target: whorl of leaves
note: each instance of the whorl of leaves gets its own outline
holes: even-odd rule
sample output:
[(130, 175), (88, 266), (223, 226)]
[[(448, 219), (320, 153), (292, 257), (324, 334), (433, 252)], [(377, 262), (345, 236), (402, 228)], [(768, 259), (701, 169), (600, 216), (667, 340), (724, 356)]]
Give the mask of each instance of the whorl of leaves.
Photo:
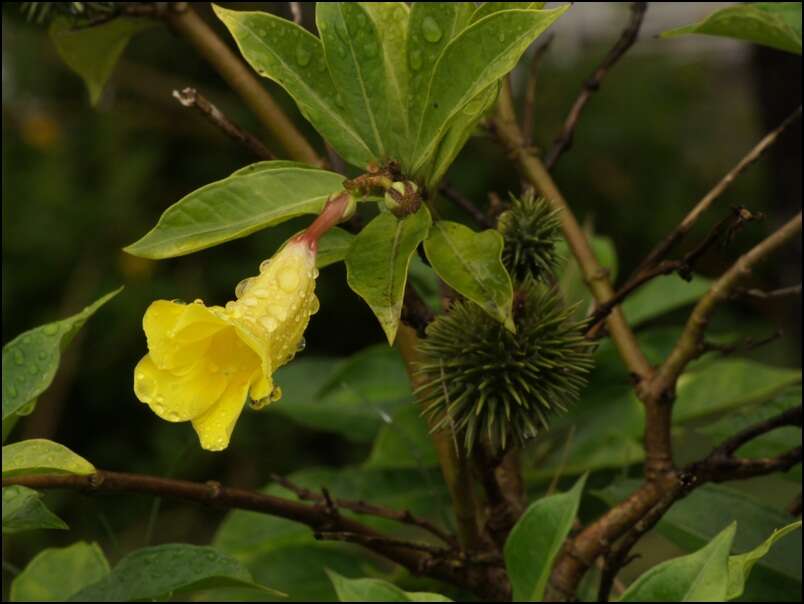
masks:
[(542, 282), (548, 282), (556, 264), (555, 244), (560, 236), (559, 210), (553, 209), (549, 203), (542, 198), (535, 199), (531, 192), (520, 198), (512, 197), (512, 204), (509, 210), (502, 213), (498, 219), (498, 228), (504, 239), (502, 258), (504, 264), (515, 281), (521, 281), (530, 276)]
[(417, 370), (424, 382), (415, 392), (426, 404), (426, 412), (436, 418), (432, 429), (437, 430), (450, 426), (463, 442), (468, 453), (482, 438), (495, 453), (512, 446), (519, 446), (547, 427), (550, 414), (564, 410), (577, 399), (586, 382), (586, 375), (592, 366), (591, 346), (582, 335), (583, 322), (572, 320), (572, 308), (565, 307), (559, 293), (528, 278), (515, 293), (514, 312), (517, 333), (513, 334), (470, 301), (456, 302), (447, 313), (436, 318), (427, 328), (427, 337), (419, 342), (420, 363)]

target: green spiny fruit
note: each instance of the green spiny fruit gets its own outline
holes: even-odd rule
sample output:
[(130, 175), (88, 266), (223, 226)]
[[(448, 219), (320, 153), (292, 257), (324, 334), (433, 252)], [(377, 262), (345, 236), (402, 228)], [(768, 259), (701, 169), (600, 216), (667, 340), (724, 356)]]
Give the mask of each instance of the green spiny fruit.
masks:
[(415, 393), (426, 403), (426, 412), (435, 418), (434, 431), (451, 426), (469, 452), (482, 438), (496, 453), (510, 446), (519, 446), (547, 427), (550, 414), (564, 410), (577, 399), (586, 382), (586, 375), (593, 365), (591, 345), (582, 336), (583, 323), (572, 320), (572, 308), (566, 308), (558, 292), (527, 278), (515, 293), (514, 312), (517, 334), (511, 333), (471, 301), (455, 302), (447, 313), (436, 318), (426, 329), (427, 337), (419, 342), (420, 361), (417, 371), (424, 381)]
[(560, 236), (559, 210), (553, 209), (547, 201), (541, 198), (534, 199), (533, 193), (530, 192), (520, 199), (512, 196), (512, 207), (498, 217), (498, 229), (504, 237), (504, 244), (502, 259), (504, 264), (515, 281), (522, 281), (529, 275), (542, 282), (548, 282), (556, 264), (555, 244)]

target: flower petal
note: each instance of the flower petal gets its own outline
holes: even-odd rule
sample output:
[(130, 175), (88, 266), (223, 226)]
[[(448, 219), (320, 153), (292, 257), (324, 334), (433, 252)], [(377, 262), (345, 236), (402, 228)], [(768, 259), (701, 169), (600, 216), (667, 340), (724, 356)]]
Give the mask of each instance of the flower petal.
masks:
[(250, 375), (245, 372), (238, 374), (231, 379), (225, 391), (218, 402), (202, 415), (192, 420), (192, 424), (199, 437), (202, 448), (212, 451), (220, 451), (227, 447), (236, 422), (245, 405), (247, 393), (251, 383), (259, 377), (259, 369)]
[(205, 413), (223, 394), (228, 381), (224, 374), (210, 372), (207, 365), (203, 362), (195, 363), (187, 373), (179, 375), (172, 371), (159, 369), (153, 361), (150, 355), (145, 355), (135, 369), (134, 391), (138, 399), (147, 404), (160, 417), (168, 421), (177, 422), (191, 420)]
[(196, 303), (188, 305), (159, 300), (151, 304), (147, 310), (143, 319), (143, 327), (147, 337), (149, 352), (155, 365), (161, 369), (183, 368), (193, 364), (203, 357), (209, 344), (209, 337), (227, 326), (227, 323), (201, 304)]

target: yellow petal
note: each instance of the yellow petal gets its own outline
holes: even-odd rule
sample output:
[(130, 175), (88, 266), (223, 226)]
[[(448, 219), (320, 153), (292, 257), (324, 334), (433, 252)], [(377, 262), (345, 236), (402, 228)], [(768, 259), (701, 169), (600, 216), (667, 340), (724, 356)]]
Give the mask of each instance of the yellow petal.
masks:
[(228, 445), (236, 422), (245, 404), (248, 390), (252, 381), (260, 374), (256, 372), (251, 375), (244, 373), (236, 375), (230, 381), (225, 391), (216, 404), (211, 407), (206, 413), (192, 420), (192, 424), (199, 437), (202, 448), (212, 451), (219, 451), (225, 449)]
[(189, 371), (179, 375), (172, 371), (159, 369), (149, 355), (145, 355), (135, 369), (134, 391), (139, 400), (147, 404), (160, 417), (168, 421), (176, 422), (192, 420), (209, 410), (223, 394), (228, 381), (222, 372), (212, 373), (206, 363), (200, 362), (191, 367)]
[(226, 327), (227, 323), (201, 304), (192, 304), (188, 305), (159, 300), (151, 304), (144, 315), (143, 326), (147, 337), (149, 352), (156, 366), (162, 369), (186, 367), (195, 363), (204, 356), (210, 343), (209, 336)]

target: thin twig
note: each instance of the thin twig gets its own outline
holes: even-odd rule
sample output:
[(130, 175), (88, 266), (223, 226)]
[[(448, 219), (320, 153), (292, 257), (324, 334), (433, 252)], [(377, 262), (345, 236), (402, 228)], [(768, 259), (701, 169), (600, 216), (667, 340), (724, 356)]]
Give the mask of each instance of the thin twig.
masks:
[(524, 99), (522, 111), (522, 122), (521, 126), (525, 146), (530, 147), (533, 143), (534, 115), (534, 110), (536, 91), (537, 75), (544, 56), (547, 52), (555, 37), (554, 33), (551, 31), (535, 49), (530, 62), (527, 82), (526, 82)]
[(163, 15), (168, 24), (192, 45), (242, 99), (255, 114), (263, 125), (282, 145), (291, 159), (318, 166), (325, 166), (325, 161), (320, 157), (302, 134), (285, 114), (243, 60), (230, 49), (195, 11), (189, 3), (175, 3), (172, 10)]
[(585, 81), (582, 90), (572, 107), (565, 121), (561, 132), (554, 142), (552, 147), (545, 157), (544, 162), (548, 170), (552, 170), (561, 154), (571, 147), (574, 133), (582, 112), (594, 92), (600, 88), (603, 80), (610, 70), (636, 41), (647, 7), (648, 2), (634, 2), (631, 6), (631, 15), (628, 23), (615, 44), (610, 50), (590, 78)]
[(194, 108), (209, 121), (232, 139), (246, 147), (252, 154), (261, 159), (268, 160), (275, 159), (274, 155), (253, 135), (240, 127), (223, 114), (220, 110), (194, 88), (187, 87), (179, 91), (174, 89), (173, 97), (177, 99), (182, 106)]
[(802, 113), (802, 107), (800, 106), (776, 128), (764, 136), (692, 209), (677, 227), (662, 240), (642, 261), (627, 282), (630, 281), (647, 267), (653, 266), (667, 256), (671, 249), (683, 239), (706, 209), (727, 189), (736, 178), (761, 157), (766, 150), (778, 139), (782, 132), (798, 119)]
[(472, 201), (450, 185), (443, 185), (440, 190), (445, 197), (465, 211), (471, 216), (478, 225), (484, 228), (493, 228), (494, 224)]
[(301, 2), (288, 2), (293, 21), (296, 25), (301, 25), (303, 16)]
[(408, 541), (389, 537), (372, 536), (359, 533), (324, 531), (314, 532), (315, 539), (342, 541), (356, 543), (363, 545), (383, 545), (420, 551), (429, 553), (438, 556), (449, 556), (451, 553), (451, 549), (440, 547), (425, 543)]
[[(457, 542), (454, 536), (450, 535), (424, 518), (415, 516), (408, 510), (399, 511), (373, 504), (360, 500), (359, 501), (339, 499), (333, 499), (333, 504), (338, 508), (346, 509), (356, 513), (379, 517), (418, 527), (432, 534), (452, 547), (457, 547)], [(296, 494), (299, 499), (310, 501), (319, 501), (323, 500), (323, 495), (294, 483), (286, 478), (279, 475), (273, 474), (271, 478), (285, 488)]]
[(731, 298), (748, 297), (760, 300), (767, 300), (790, 296), (800, 296), (802, 291), (802, 285), (801, 283), (797, 285), (769, 291), (765, 291), (757, 289), (748, 289), (736, 288)]
[(764, 218), (762, 213), (753, 213), (742, 207), (735, 207), (730, 214), (717, 223), (702, 241), (692, 250), (683, 256), (682, 260), (663, 260), (657, 264), (647, 267), (622, 286), (613, 297), (604, 304), (598, 306), (593, 315), (587, 327), (587, 338), (594, 339), (600, 334), (600, 323), (611, 311), (614, 307), (622, 303), (626, 297), (642, 286), (656, 277), (677, 272), (681, 278), (687, 281), (691, 280), (693, 267), (703, 254), (722, 238), (726, 241), (730, 240), (733, 236), (745, 223)]
[(703, 341), (701, 346), (700, 355), (710, 352), (719, 352), (724, 356), (732, 354), (736, 352), (748, 352), (754, 350), (778, 339), (782, 336), (782, 330), (776, 330), (775, 332), (759, 340), (755, 340), (751, 337), (729, 344), (723, 344), (706, 340)]

